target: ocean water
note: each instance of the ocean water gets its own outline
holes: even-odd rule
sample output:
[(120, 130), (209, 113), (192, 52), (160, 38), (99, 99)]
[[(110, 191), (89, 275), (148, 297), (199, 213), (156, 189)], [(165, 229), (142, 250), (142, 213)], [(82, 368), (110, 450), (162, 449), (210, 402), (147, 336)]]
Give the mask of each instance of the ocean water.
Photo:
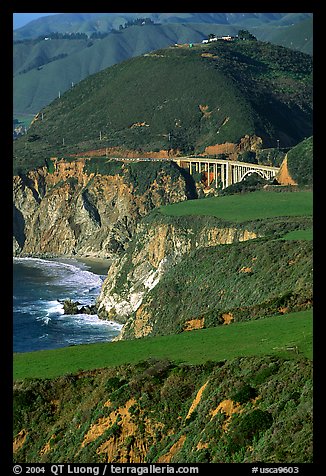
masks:
[(74, 315), (64, 315), (63, 306), (58, 300), (70, 299), (74, 301), (79, 301), (81, 305), (94, 304), (106, 274), (99, 274), (100, 270), (94, 271), (91, 266), (76, 260), (62, 260), (31, 258), (14, 258), (13, 267), (13, 352), (27, 352), (39, 350), (53, 349), (78, 344), (110, 341), (118, 334), (122, 326), (112, 321), (101, 320), (95, 315), (78, 314)]

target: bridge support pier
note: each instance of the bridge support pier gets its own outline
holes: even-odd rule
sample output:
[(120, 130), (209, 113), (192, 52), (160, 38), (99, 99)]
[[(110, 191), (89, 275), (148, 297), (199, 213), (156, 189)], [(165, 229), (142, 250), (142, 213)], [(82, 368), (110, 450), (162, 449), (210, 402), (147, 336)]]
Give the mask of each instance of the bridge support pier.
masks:
[(194, 171), (201, 173), (205, 172), (207, 175), (207, 186), (210, 186), (213, 182), (217, 188), (218, 184), (218, 178), (219, 176), (223, 189), (242, 180), (247, 175), (255, 172), (264, 177), (269, 179), (273, 177), (278, 173), (279, 167), (261, 166), (263, 165), (245, 163), (236, 161), (231, 161), (223, 159), (216, 159), (189, 157), (178, 158), (173, 160), (181, 167), (189, 167), (189, 171), (190, 175), (193, 175)]

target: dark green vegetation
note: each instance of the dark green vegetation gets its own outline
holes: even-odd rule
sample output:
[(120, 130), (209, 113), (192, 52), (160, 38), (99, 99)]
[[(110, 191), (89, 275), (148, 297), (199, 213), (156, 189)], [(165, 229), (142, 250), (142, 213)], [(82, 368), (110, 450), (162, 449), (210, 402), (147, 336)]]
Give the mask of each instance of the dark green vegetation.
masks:
[(257, 150), (255, 156), (257, 163), (264, 165), (274, 166), (276, 167), (280, 167), (285, 157), (285, 155), (288, 150), (287, 148), (283, 149), (274, 148), (270, 148), (268, 149), (263, 149)]
[(264, 187), (270, 185), (272, 182), (263, 178), (257, 173), (253, 173), (246, 177), (241, 181), (233, 184), (225, 188), (226, 189), (219, 190), (218, 195), (221, 196), (239, 194), (239, 193), (243, 194), (248, 192), (252, 192), (264, 189)]
[(92, 372), (81, 372), (52, 379), (27, 379), (14, 383), (14, 462), (86, 463), (108, 461), (113, 463), (140, 462), (190, 463), (213, 462), (282, 462), (295, 463), (312, 461), (312, 372), (310, 360), (299, 357), (285, 359), (276, 355), (264, 356), (234, 357), (227, 361), (211, 362), (199, 364), (177, 364), (166, 359), (145, 361)]
[[(175, 334), (187, 328), (187, 324), (200, 320), (203, 327), (217, 326), (230, 320), (234, 322), (256, 319), (274, 314), (310, 308), (312, 304), (312, 241), (258, 241), (206, 248), (194, 252), (165, 274), (155, 288), (148, 293), (142, 304), (142, 314), (146, 316), (146, 323), (152, 327), (150, 335)], [(127, 332), (128, 324), (123, 336), (133, 338), (133, 332)]]
[(14, 146), (14, 158), (16, 166), (24, 169), (38, 166), (45, 156), (63, 156), (70, 153), (115, 146), (146, 151), (158, 151), (162, 149), (179, 149), (182, 153), (203, 152), (206, 146), (228, 142), (237, 143), (245, 134), (262, 137), (264, 147), (276, 146), (276, 140), (280, 139), (283, 146), (293, 146), (305, 137), (311, 135), (312, 103), (312, 61), (308, 55), (257, 41), (239, 41), (231, 43), (221, 41), (213, 44), (181, 48), (171, 47), (129, 60), (91, 76), (72, 88), (43, 110), (43, 120), (39, 118), (31, 127), (27, 135), (16, 140)]
[(137, 195), (144, 195), (148, 189), (159, 176), (170, 176), (172, 181), (176, 181), (180, 176), (186, 177), (192, 187), (190, 187), (189, 192), (192, 199), (195, 195), (194, 185), (191, 182), (191, 178), (185, 170), (178, 167), (176, 163), (164, 161), (146, 162), (130, 162), (123, 163), (122, 161), (112, 160), (102, 157), (94, 157), (86, 161), (84, 170), (87, 174), (116, 175), (125, 175), (127, 183), (132, 185)]
[(214, 197), (204, 199), (188, 201), (165, 206), (159, 209), (162, 214), (170, 216), (180, 216), (195, 215), (214, 216), (221, 219), (233, 222), (243, 222), (251, 220), (263, 219), (276, 217), (299, 216), (307, 216), (312, 215), (313, 195), (311, 191), (302, 191), (290, 193), (284, 192), (279, 193), (263, 191), (259, 191), (251, 193)]
[(298, 185), (312, 185), (313, 179), (313, 137), (309, 137), (309, 138), (301, 142), (296, 146), (291, 149), (288, 153), (287, 158), (287, 162), (289, 173)]

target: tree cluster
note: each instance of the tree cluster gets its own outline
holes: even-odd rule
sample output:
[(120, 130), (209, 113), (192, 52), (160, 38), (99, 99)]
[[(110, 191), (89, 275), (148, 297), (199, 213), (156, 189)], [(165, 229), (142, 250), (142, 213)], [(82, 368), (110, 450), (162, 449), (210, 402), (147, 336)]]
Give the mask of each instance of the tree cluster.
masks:
[(138, 25), (145, 25), (154, 24), (154, 21), (149, 18), (137, 18), (133, 20), (128, 20), (124, 25), (120, 25), (119, 27), (119, 31), (120, 30), (127, 28), (131, 26)]
[(238, 31), (238, 38), (242, 40), (256, 40), (258, 39), (247, 30), (244, 30), (242, 29)]
[(45, 38), (50, 39), (58, 39), (79, 40), (87, 40), (89, 36), (85, 33), (81, 33), (77, 32), (67, 33), (51, 32), (47, 34), (40, 35), (36, 38), (32, 39), (14, 40), (14, 44), (28, 44), (32, 43), (33, 44), (43, 41)]
[(90, 39), (102, 39), (109, 35), (110, 32), (94, 32), (90, 35)]

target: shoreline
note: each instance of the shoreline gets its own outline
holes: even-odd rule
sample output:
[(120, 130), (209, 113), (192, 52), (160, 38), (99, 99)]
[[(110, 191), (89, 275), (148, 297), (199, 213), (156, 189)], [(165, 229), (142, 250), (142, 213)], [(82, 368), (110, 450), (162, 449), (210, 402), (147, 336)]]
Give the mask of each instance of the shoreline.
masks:
[[(42, 269), (42, 261), (47, 262), (46, 267), (51, 266), (50, 262), (56, 263), (73, 267), (69, 273), (71, 272), (79, 274), (79, 270), (82, 273), (86, 272), (98, 277), (94, 280), (103, 282), (113, 261), (109, 259), (93, 257), (71, 256), (56, 256), (34, 255), (30, 254), (23, 256), (13, 256), (13, 263), (22, 263), (22, 266), (25, 259), (27, 264), (28, 260), (35, 261), (35, 263), (30, 265), (35, 267), (35, 273), (37, 273), (37, 269)], [(85, 319), (85, 325), (91, 325), (93, 330), (93, 324), (102, 325), (104, 321), (113, 329), (109, 330), (109, 334), (101, 340), (99, 342), (111, 342), (116, 336), (120, 334), (123, 324), (112, 319), (103, 319), (97, 313), (81, 312), (76, 314), (71, 321), (72, 323), (76, 317), (77, 330), (72, 329), (73, 335), (77, 334), (78, 340), (82, 338), (83, 332), (87, 338), (80, 342), (81, 345), (98, 342), (97, 332), (92, 330), (90, 332), (90, 337), (94, 334), (94, 341), (90, 340), (85, 333), (85, 331), (80, 331), (81, 322)], [(72, 294), (68, 292), (66, 296), (57, 296), (53, 293), (53, 298), (48, 296), (41, 298), (51, 303), (55, 301), (62, 307), (62, 300), (69, 299), (74, 302), (80, 301), (84, 302), (74, 293)], [(89, 296), (90, 304), (83, 304), (86, 306), (95, 305), (102, 285), (93, 294)], [(64, 327), (58, 329), (63, 332), (63, 345), (59, 347), (67, 347), (71, 345), (79, 345), (76, 343), (65, 343), (66, 336)], [(17, 348), (16, 353), (34, 352), (40, 349), (32, 347), (28, 350)], [(85, 275), (81, 274), (86, 280), (83, 288), (91, 286), (92, 280), (91, 276), (88, 280), (87, 274)], [(48, 344), (43, 348), (39, 350), (48, 350)], [(53, 305), (49, 312), (52, 311), (51, 318), (55, 320), (52, 315)], [(39, 316), (43, 317), (44, 312), (42, 311)], [(48, 333), (49, 332), (46, 327), (44, 333)], [(99, 331), (101, 333), (105, 334), (107, 332)], [(61, 279), (58, 274), (57, 280)], [(99, 322), (98, 324), (94, 321), (94, 319)], [(81, 328), (85, 329), (84, 324)], [(67, 318), (70, 318), (67, 313)], [(54, 349), (58, 347), (55, 345)], [(88, 282), (90, 278), (90, 283)], [(36, 320), (41, 320), (37, 318)], [(68, 328), (68, 333), (70, 332)]]
[(103, 276), (103, 275), (107, 276), (108, 272), (113, 260), (111, 259), (106, 258), (86, 257), (62, 257), (57, 259), (62, 261), (65, 260), (77, 261), (79, 263), (86, 265), (92, 273), (97, 274)]
[(73, 261), (86, 266), (92, 273), (103, 276), (107, 274), (112, 263), (113, 259), (101, 257), (88, 256), (78, 255), (66, 255), (44, 254), (40, 253), (40, 254), (35, 253), (35, 254), (18, 255), (14, 255), (12, 259), (25, 259), (32, 258), (48, 260), (55, 260), (61, 262), (69, 261)]

